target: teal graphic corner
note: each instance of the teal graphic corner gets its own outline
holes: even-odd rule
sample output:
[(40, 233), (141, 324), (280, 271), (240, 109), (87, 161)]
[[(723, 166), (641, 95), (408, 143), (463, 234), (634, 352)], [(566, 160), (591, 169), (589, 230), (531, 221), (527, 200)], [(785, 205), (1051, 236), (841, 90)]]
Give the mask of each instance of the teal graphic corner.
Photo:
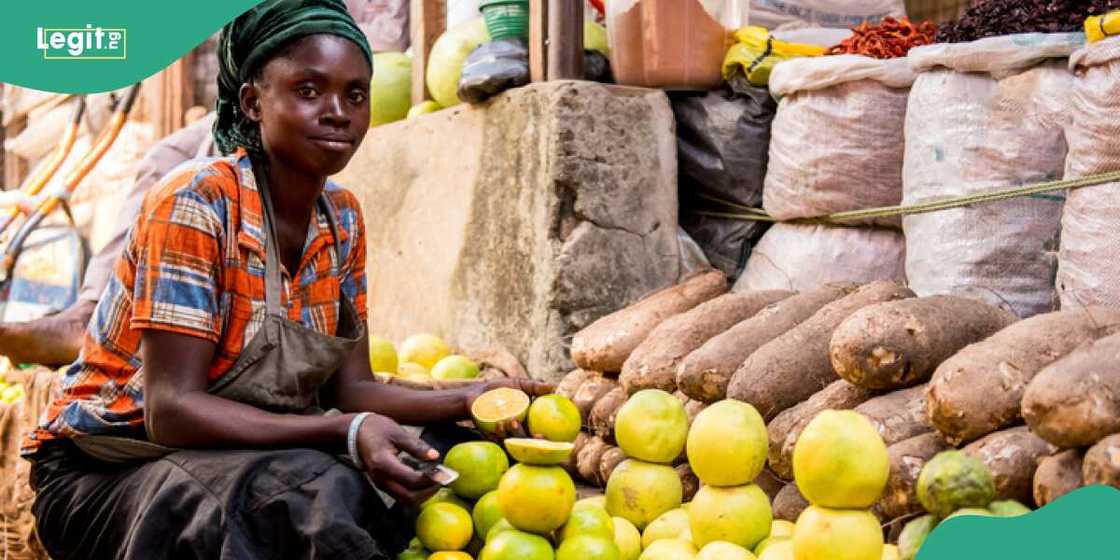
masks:
[(131, 0), (43, 0), (38, 2), (15, 3), (5, 8), (6, 20), (0, 27), (0, 48), (4, 54), (0, 70), (0, 82), (38, 90), (65, 93), (93, 93), (119, 89), (158, 73), (261, 0), (210, 0), (186, 2), (159, 2)]
[(1103, 560), (1120, 557), (1120, 550), (1117, 546), (1117, 532), (1120, 527), (1120, 490), (1105, 486), (1091, 486), (1077, 490), (1042, 508), (1024, 516), (1006, 518), (971, 516), (955, 517), (944, 522), (935, 529), (919, 552), (916, 560), (958, 560), (1012, 558), (1020, 560), (1067, 558)]

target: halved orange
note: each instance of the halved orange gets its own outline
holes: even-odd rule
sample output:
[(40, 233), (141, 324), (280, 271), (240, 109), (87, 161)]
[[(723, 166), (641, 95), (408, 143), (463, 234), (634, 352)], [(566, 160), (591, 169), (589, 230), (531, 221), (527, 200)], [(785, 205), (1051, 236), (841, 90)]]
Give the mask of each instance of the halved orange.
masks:
[(493, 433), (499, 424), (514, 421), (524, 422), (530, 405), (530, 397), (523, 391), (511, 388), (501, 387), (487, 392), (478, 397), (472, 405), (471, 410), (472, 416), (479, 429), (487, 433)]
[(539, 439), (523, 438), (509, 438), (504, 441), (505, 449), (517, 462), (526, 464), (547, 466), (563, 464), (570, 456), (574, 448), (574, 444), (567, 442), (557, 442)]

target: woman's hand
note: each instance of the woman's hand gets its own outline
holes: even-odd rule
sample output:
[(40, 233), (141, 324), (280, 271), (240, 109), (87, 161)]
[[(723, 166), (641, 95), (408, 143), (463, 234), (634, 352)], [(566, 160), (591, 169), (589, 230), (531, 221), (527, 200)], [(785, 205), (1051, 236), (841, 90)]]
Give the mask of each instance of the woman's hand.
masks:
[(402, 451), (422, 461), (431, 461), (439, 458), (439, 453), (420, 438), (414, 435), (392, 420), (384, 416), (372, 414), (363, 421), (358, 434), (358, 452), (363, 461), (365, 468), (373, 483), (398, 500), (410, 504), (419, 504), (438, 491), (438, 485), (422, 473), (403, 463), (398, 456)]
[[(529, 379), (515, 378), (507, 378), (471, 385), (466, 390), (466, 408), (469, 417), (472, 406), (479, 396), (491, 390), (504, 387), (518, 389), (533, 397), (538, 397), (553, 393), (555, 388), (552, 384)], [(489, 438), (499, 442), (507, 438), (524, 437), (529, 437), (526, 429), (516, 420), (499, 423), (493, 433), (484, 433)]]

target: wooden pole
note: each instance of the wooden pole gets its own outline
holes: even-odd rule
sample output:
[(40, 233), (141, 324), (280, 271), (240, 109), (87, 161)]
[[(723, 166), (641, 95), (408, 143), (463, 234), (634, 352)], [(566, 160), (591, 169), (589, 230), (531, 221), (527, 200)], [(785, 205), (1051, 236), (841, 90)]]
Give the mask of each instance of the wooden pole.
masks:
[(162, 102), (163, 106), (160, 138), (169, 135), (185, 126), (185, 111), (193, 105), (193, 84), (190, 77), (193, 66), (193, 57), (189, 53), (165, 69), (163, 79), (164, 85)]
[(413, 57), (412, 70), (412, 101), (414, 105), (432, 99), (426, 85), (426, 78), (428, 61), (433, 44), (445, 30), (446, 24), (446, 3), (442, 0), (410, 0), (410, 15), (411, 41)]
[(192, 59), (189, 54), (177, 60), (158, 73), (144, 80), (142, 99), (143, 111), (138, 116), (152, 124), (157, 138), (166, 137), (185, 126), (185, 112), (193, 103), (193, 83), (191, 79)]
[(584, 19), (584, 2), (575, 0), (548, 0), (548, 46), (547, 63), (549, 80), (560, 80), (583, 79), (584, 75), (583, 27)]
[(548, 34), (549, 30), (548, 7), (549, 0), (530, 0), (530, 24), (529, 47), (531, 80), (536, 83), (548, 80)]

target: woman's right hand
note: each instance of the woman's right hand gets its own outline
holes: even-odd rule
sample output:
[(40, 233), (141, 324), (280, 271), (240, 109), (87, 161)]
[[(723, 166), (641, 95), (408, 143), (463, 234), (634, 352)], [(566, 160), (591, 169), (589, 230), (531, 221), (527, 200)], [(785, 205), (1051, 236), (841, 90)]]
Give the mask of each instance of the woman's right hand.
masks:
[(437, 484), (422, 473), (403, 463), (399, 457), (399, 452), (404, 452), (422, 461), (431, 461), (439, 458), (439, 453), (421, 439), (387, 417), (376, 414), (372, 414), (363, 421), (358, 434), (357, 447), (367, 472), (374, 483), (397, 500), (410, 504), (419, 504), (435, 493), (440, 488)]

